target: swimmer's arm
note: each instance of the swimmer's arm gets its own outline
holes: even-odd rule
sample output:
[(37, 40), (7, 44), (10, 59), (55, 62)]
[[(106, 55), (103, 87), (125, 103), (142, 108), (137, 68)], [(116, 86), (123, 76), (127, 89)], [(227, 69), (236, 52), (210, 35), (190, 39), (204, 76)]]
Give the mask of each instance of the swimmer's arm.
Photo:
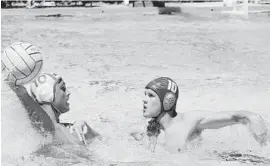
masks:
[(139, 125), (133, 125), (130, 129), (130, 133), (129, 131), (130, 136), (132, 136), (135, 140), (139, 141), (143, 139), (145, 134), (144, 127)]
[(249, 117), (256, 115), (256, 114), (251, 112), (245, 111), (234, 111), (214, 112), (198, 111), (199, 115), (197, 114), (200, 118), (197, 119), (198, 121), (196, 128), (200, 130), (209, 129), (217, 129), (228, 126), (238, 124), (247, 124), (249, 121)]
[(102, 136), (97, 131), (92, 128), (84, 121), (82, 120), (78, 120), (80, 121), (77, 121), (73, 123), (66, 123), (71, 126), (67, 127), (69, 128), (71, 133), (76, 135), (76, 136), (80, 137), (79, 135), (83, 134), (84, 136), (85, 137), (81, 139), (85, 140), (92, 141), (93, 138), (97, 137), (98, 139), (102, 139)]

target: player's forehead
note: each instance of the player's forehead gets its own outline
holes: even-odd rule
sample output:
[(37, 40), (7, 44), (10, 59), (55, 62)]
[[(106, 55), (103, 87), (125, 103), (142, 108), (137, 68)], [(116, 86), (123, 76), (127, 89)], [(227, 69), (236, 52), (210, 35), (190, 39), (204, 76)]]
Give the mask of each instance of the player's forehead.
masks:
[(156, 92), (154, 90), (147, 88), (145, 88), (145, 93), (150, 94), (156, 95)]

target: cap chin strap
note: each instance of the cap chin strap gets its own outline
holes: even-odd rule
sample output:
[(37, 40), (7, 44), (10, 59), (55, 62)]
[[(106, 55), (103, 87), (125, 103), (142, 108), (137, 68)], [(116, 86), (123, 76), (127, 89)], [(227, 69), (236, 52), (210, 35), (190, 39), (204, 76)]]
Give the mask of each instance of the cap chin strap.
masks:
[(154, 120), (160, 124), (161, 129), (164, 129), (164, 127), (160, 122), (160, 121), (164, 116), (166, 113), (166, 111), (162, 110), (159, 115), (153, 118)]
[(59, 116), (62, 114), (52, 103), (48, 102), (44, 102), (40, 105), (50, 105), (53, 111), (56, 118), (56, 122), (59, 123)]
[(154, 122), (159, 124), (159, 128), (163, 130), (165, 130), (164, 126), (160, 123), (160, 120), (164, 117), (167, 112), (172, 111), (173, 108), (171, 109), (167, 111), (166, 112), (163, 108), (161, 111), (158, 116), (152, 118), (149, 122), (152, 123)]
[(54, 112), (56, 118), (56, 122), (59, 123), (59, 116), (62, 114), (52, 103), (51, 106)]
[(147, 131), (147, 136), (151, 137), (153, 136), (157, 137), (160, 133), (162, 128), (164, 131), (164, 128), (162, 124), (160, 122), (161, 118), (167, 113), (165, 111), (161, 111), (159, 115), (155, 117), (154, 117), (148, 122)]

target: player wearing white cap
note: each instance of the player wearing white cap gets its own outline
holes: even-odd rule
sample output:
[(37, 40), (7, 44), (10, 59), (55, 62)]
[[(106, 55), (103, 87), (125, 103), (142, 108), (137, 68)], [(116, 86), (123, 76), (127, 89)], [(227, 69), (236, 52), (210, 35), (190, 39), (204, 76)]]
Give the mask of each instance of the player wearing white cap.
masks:
[(34, 82), (32, 82), (30, 87), (30, 91), (33, 97), (40, 105), (49, 116), (53, 122), (55, 127), (55, 138), (60, 141), (64, 143), (81, 143), (87, 144), (87, 140), (90, 140), (95, 137), (100, 135), (97, 132), (90, 128), (88, 124), (84, 121), (77, 121), (74, 123), (59, 123), (59, 116), (64, 113), (68, 112), (70, 109), (68, 100), (69, 100), (70, 93), (67, 90), (66, 85), (62, 77), (56, 74), (46, 73), (41, 73)]

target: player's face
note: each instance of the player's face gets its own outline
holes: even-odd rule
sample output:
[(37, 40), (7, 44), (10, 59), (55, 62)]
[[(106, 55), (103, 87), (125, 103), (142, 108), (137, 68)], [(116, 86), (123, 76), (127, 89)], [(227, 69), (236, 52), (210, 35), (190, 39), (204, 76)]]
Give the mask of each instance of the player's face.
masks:
[(145, 93), (143, 101), (143, 116), (146, 118), (151, 118), (155, 117), (159, 115), (161, 111), (161, 103), (159, 97), (153, 90), (149, 89), (145, 89)]
[(60, 78), (57, 83), (55, 87), (55, 97), (53, 103), (56, 108), (62, 113), (68, 112), (70, 108), (69, 105), (68, 101), (69, 99), (70, 93), (67, 91), (65, 82)]

